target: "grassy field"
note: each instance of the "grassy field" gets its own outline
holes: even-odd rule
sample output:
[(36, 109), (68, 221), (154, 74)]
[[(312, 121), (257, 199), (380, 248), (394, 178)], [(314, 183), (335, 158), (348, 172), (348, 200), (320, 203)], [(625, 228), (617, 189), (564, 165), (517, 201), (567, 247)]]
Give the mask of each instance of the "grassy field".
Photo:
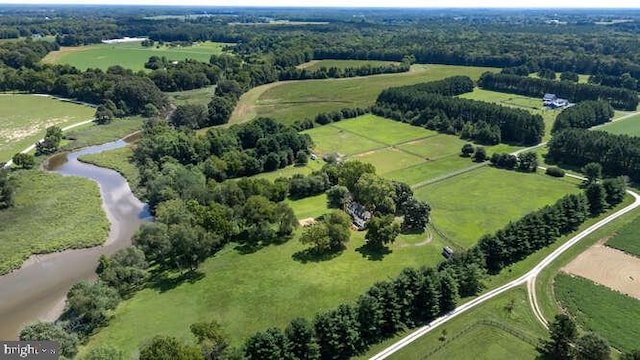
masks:
[(562, 273), (556, 275), (554, 287), (556, 295), (563, 307), (565, 307), (583, 329), (594, 331), (610, 341), (612, 346), (620, 350), (629, 351), (638, 348), (640, 335), (640, 300), (621, 294), (583, 278)]
[(223, 47), (228, 44), (209, 42), (197, 43), (190, 47), (171, 47), (166, 45), (150, 47), (142, 47), (139, 41), (115, 44), (100, 44), (76, 47), (63, 47), (58, 51), (49, 53), (42, 61), (46, 63), (67, 64), (74, 66), (80, 69), (97, 68), (105, 70), (111, 66), (117, 65), (134, 70), (143, 70), (145, 62), (152, 56), (165, 57), (171, 61), (181, 61), (189, 58), (204, 62), (208, 62), (212, 54), (221, 54)]
[(140, 179), (138, 168), (129, 160), (133, 154), (133, 149), (131, 145), (117, 149), (103, 152), (95, 154), (83, 155), (78, 158), (80, 161), (115, 170), (125, 177), (131, 188), (136, 189)]
[(363, 67), (368, 65), (374, 67), (393, 64), (400, 64), (397, 62), (388, 61), (368, 60), (315, 60), (305, 63), (301, 64), (296, 67), (299, 69), (306, 69), (309, 71), (314, 71), (319, 69), (323, 67), (328, 68), (326, 69), (333, 67), (341, 69), (350, 68), (356, 68)]
[(613, 134), (624, 134), (632, 136), (640, 136), (640, 114), (635, 115), (600, 127), (597, 130), (606, 131)]
[(339, 110), (346, 107), (364, 107), (372, 105), (381, 91), (389, 87), (407, 85), (436, 80), (455, 75), (467, 75), (476, 80), (484, 72), (497, 70), (492, 68), (436, 65), (413, 65), (410, 72), (397, 74), (388, 74), (354, 78), (279, 82), (258, 87), (251, 90), (242, 96), (230, 120), (231, 124), (248, 121), (257, 117), (270, 117), (286, 123), (292, 123), (295, 119), (313, 118), (317, 113)]
[[(375, 282), (394, 276), (405, 266), (433, 265), (442, 259), (440, 252), (443, 244), (437, 237), (429, 244), (422, 246), (406, 246), (424, 239), (426, 235), (400, 236), (390, 253), (381, 261), (370, 260), (357, 250), (364, 244), (364, 232), (352, 232), (351, 239), (345, 251), (332, 259), (323, 261), (303, 261), (296, 256), (305, 248), (295, 239), (281, 245), (267, 247), (250, 254), (241, 254), (231, 245), (201, 265), (202, 278), (194, 282), (185, 282), (169, 288), (153, 287), (143, 290), (119, 306), (110, 325), (92, 338), (88, 345), (111, 344), (129, 353), (135, 352), (140, 343), (157, 334), (165, 334), (191, 340), (188, 328), (192, 322), (215, 319), (223, 325), (233, 344), (237, 345), (248, 335), (271, 326), (283, 327), (293, 318), (299, 316), (310, 317), (317, 312), (331, 308), (343, 302), (351, 301)], [(318, 215), (326, 211), (326, 197), (323, 195), (290, 203), (299, 218)]]
[(37, 141), (44, 137), (47, 127), (55, 125), (62, 127), (93, 118), (96, 109), (87, 106), (79, 105), (43, 96), (11, 94), (0, 94), (0, 162), (7, 161), (16, 153), (23, 150)]
[(451, 239), (461, 246), (469, 247), (475, 244), (482, 235), (496, 230), (532, 211), (554, 202), (568, 193), (576, 193), (580, 191), (576, 182), (569, 179), (560, 179), (541, 174), (527, 174), (513, 171), (501, 170), (490, 167), (484, 167), (444, 181), (422, 187), (414, 191), (417, 197), (428, 201), (432, 207), (432, 222)]
[(98, 186), (92, 181), (75, 177), (67, 177), (35, 170), (29, 171), (16, 171), (10, 175), (17, 186), (15, 194), (15, 206), (9, 209), (0, 211), (0, 275), (20, 266), (22, 262), (32, 254), (47, 253), (67, 249), (89, 247), (100, 244), (106, 240), (109, 228), (109, 223), (102, 209)]
[(609, 246), (626, 252), (633, 255), (640, 257), (640, 216), (632, 222), (621, 229), (610, 239), (605, 243)]
[(117, 140), (142, 129), (143, 121), (141, 116), (118, 119), (114, 119), (111, 123), (104, 125), (98, 125), (92, 124), (65, 132), (65, 139), (62, 144), (62, 149), (65, 150), (75, 149), (83, 147), (95, 145)]
[(215, 90), (215, 86), (212, 86), (204, 88), (184, 91), (176, 92), (172, 92), (166, 93), (169, 97), (171, 103), (173, 103), (177, 105), (181, 105), (189, 103), (192, 104), (208, 105), (214, 95)]
[[(390, 359), (482, 359), (534, 359), (536, 354), (534, 345), (538, 338), (545, 335), (545, 330), (536, 321), (527, 301), (526, 289), (520, 287), (509, 291), (455, 318), (420, 338), (393, 355)], [(375, 346), (357, 359), (367, 359), (399, 339), (401, 336), (394, 338)], [(440, 341), (443, 330), (446, 331), (447, 342)], [(507, 311), (507, 305), (513, 304), (513, 311)]]

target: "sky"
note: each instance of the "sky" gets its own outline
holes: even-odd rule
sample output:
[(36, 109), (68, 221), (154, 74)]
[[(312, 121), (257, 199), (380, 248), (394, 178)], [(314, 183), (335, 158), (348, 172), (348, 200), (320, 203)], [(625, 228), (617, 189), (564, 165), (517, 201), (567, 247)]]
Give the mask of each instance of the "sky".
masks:
[(346, 1), (342, 0), (270, 0), (266, 1), (252, 0), (212, 0), (208, 1), (198, 0), (0, 0), (0, 4), (95, 4), (160, 5), (201, 6), (268, 6), (321, 7), (397, 7), (502, 7), (569, 8), (640, 8), (640, 0), (611, 0), (607, 1), (599, 0), (465, 0), (353, 0)]

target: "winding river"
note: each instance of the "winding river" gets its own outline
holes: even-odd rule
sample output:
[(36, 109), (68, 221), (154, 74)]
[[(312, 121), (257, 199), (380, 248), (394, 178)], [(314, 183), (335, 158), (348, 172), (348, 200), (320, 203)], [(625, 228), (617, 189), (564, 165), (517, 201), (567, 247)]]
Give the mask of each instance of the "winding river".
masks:
[(55, 155), (48, 162), (47, 169), (68, 176), (78, 176), (94, 180), (99, 184), (104, 209), (111, 223), (111, 227), (108, 239), (103, 245), (88, 249), (72, 250), (44, 255), (31, 256), (20, 269), (0, 277), (0, 339), (5, 340), (17, 339), (20, 330), (23, 326), (39, 319), (53, 321), (62, 313), (66, 293), (74, 283), (95, 277), (94, 271), (100, 255), (112, 253), (131, 244), (131, 237), (143, 222), (151, 218), (146, 205), (134, 196), (126, 180), (117, 172), (78, 161), (78, 156), (97, 153), (122, 147), (128, 144), (124, 139), (109, 143), (85, 148), (75, 152)]

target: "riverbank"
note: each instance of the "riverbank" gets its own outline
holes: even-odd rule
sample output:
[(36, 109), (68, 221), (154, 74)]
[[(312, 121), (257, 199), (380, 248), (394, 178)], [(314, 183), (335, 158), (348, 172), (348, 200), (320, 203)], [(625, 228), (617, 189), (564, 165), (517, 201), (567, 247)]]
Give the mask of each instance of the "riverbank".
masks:
[[(119, 249), (130, 245), (132, 236), (142, 223), (150, 217), (145, 205), (134, 196), (126, 180), (118, 172), (79, 162), (78, 156), (96, 153), (127, 146), (123, 140), (87, 148), (72, 153), (56, 155), (49, 163), (49, 169), (59, 174), (38, 173), (42, 176), (54, 176), (65, 180), (65, 184), (75, 179), (87, 183), (87, 179), (97, 182), (104, 212), (94, 209), (95, 213), (101, 214), (104, 219), (105, 212), (111, 224), (108, 239), (105, 233), (97, 242), (102, 245), (80, 250), (68, 250), (51, 254), (34, 256), (17, 270), (0, 277), (0, 288), (12, 290), (0, 292), (0, 317), (4, 320), (0, 329), (0, 339), (16, 339), (22, 326), (37, 320), (49, 320), (57, 318), (64, 308), (64, 298), (69, 288), (76, 282), (93, 278), (99, 257), (104, 254), (111, 254)], [(76, 209), (66, 209), (67, 214), (80, 221), (84, 218), (78, 215)], [(40, 223), (53, 228), (59, 227), (55, 218)], [(74, 192), (74, 187), (59, 184), (48, 189), (49, 192), (66, 187)], [(38, 218), (30, 216), (33, 220)]]

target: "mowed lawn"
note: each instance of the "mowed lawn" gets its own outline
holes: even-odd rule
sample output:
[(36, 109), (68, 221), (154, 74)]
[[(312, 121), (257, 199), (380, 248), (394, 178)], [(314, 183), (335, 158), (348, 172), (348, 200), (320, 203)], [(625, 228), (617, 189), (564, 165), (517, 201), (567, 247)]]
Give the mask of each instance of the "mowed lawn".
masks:
[(436, 80), (455, 75), (465, 75), (477, 80), (483, 72), (490, 71), (498, 71), (494, 68), (439, 65), (421, 65), (413, 65), (410, 72), (395, 74), (386, 74), (363, 77), (336, 79), (293, 81), (280, 82), (256, 87), (242, 96), (230, 120), (231, 123), (245, 122), (258, 117), (270, 117), (285, 123), (291, 123), (297, 119), (314, 118), (318, 113), (339, 110), (343, 108), (364, 107), (372, 105), (381, 91), (389, 87), (408, 85)]
[(578, 183), (566, 178), (558, 179), (539, 173), (526, 173), (497, 169), (487, 166), (414, 190), (419, 199), (426, 200), (432, 207), (432, 223), (454, 242), (466, 248), (473, 246), (482, 235), (493, 232), (503, 227), (510, 221), (514, 221), (532, 211), (553, 203), (566, 194), (579, 192)]
[(598, 130), (608, 132), (614, 134), (625, 134), (631, 136), (640, 136), (640, 113), (615, 122), (599, 127)]
[(10, 177), (16, 183), (15, 204), (12, 208), (0, 211), (0, 275), (18, 267), (32, 254), (48, 253), (73, 248), (91, 247), (103, 243), (108, 235), (109, 223), (101, 207), (101, 200), (97, 184), (91, 180), (75, 177), (64, 177), (57, 174), (47, 173), (37, 170), (13, 172)]
[(12, 94), (0, 94), (0, 162), (8, 161), (14, 155), (44, 137), (47, 127), (55, 125), (62, 127), (93, 118), (95, 111), (92, 107), (75, 104), (43, 96)]
[[(492, 299), (438, 327), (433, 331), (421, 337), (390, 357), (394, 360), (449, 359), (490, 359), (494, 360), (529, 359), (534, 359), (536, 355), (535, 345), (539, 337), (545, 336), (545, 330), (537, 323), (528, 303), (526, 291), (523, 287), (518, 287)], [(392, 345), (390, 340), (375, 347), (357, 359), (367, 359), (386, 346)], [(440, 338), (444, 330), (447, 342), (443, 343)], [(508, 305), (513, 307), (512, 311), (507, 310)]]
[(313, 71), (318, 70), (323, 67), (328, 69), (333, 67), (341, 69), (352, 68), (357, 68), (367, 66), (375, 67), (384, 66), (395, 64), (395, 65), (399, 65), (401, 63), (389, 61), (369, 60), (336, 60), (328, 59), (326, 60), (316, 60), (301, 64), (296, 67), (299, 69), (305, 69), (308, 71)]
[(640, 218), (636, 218), (635, 220), (627, 225), (621, 229), (610, 239), (605, 244), (609, 246), (636, 256), (640, 257)]
[(211, 100), (215, 93), (215, 86), (211, 86), (203, 88), (183, 91), (175, 92), (170, 92), (166, 93), (168, 96), (171, 102), (177, 105), (192, 104), (197, 104), (206, 106)]
[(83, 70), (89, 68), (99, 68), (105, 70), (111, 66), (118, 65), (135, 71), (144, 69), (144, 64), (152, 56), (165, 57), (170, 61), (181, 61), (187, 59), (193, 59), (204, 62), (208, 62), (212, 54), (221, 54), (224, 46), (229, 44), (210, 42), (196, 43), (192, 46), (183, 47), (177, 46), (159, 45), (151, 47), (143, 47), (140, 42), (131, 42), (115, 44), (99, 44), (76, 47), (63, 47), (58, 51), (49, 53), (42, 61), (46, 63), (63, 64), (71, 65)]
[(586, 279), (560, 272), (555, 278), (554, 287), (556, 298), (560, 303), (576, 320), (579, 325), (586, 331), (594, 331), (609, 341), (612, 346), (622, 351), (630, 351), (638, 348), (640, 336), (640, 300), (624, 295)]
[[(332, 259), (318, 262), (296, 260), (293, 255), (305, 249), (296, 237), (281, 245), (268, 246), (253, 253), (244, 255), (235, 250), (233, 245), (229, 245), (222, 251), (202, 264), (199, 269), (205, 276), (194, 282), (184, 282), (173, 288), (163, 289), (148, 288), (139, 292), (131, 299), (120, 304), (110, 325), (91, 338), (88, 347), (109, 344), (121, 349), (128, 354), (135, 353), (140, 344), (160, 333), (192, 341), (188, 325), (198, 321), (208, 321), (214, 319), (220, 322), (234, 345), (239, 345), (249, 335), (272, 326), (284, 327), (292, 319), (299, 316), (310, 318), (317, 312), (333, 308), (341, 303), (356, 301), (356, 297), (376, 282), (396, 276), (404, 267), (411, 266), (434, 265), (443, 259), (440, 253), (443, 244), (437, 237), (429, 244), (422, 246), (405, 246), (417, 242), (416, 235), (399, 237), (390, 254), (386, 255), (382, 261), (369, 260), (356, 250), (364, 244), (364, 232), (352, 232), (351, 239), (345, 251)], [(326, 211), (326, 197), (322, 195), (312, 198), (290, 202), (298, 218), (316, 216)], [(427, 235), (417, 235), (424, 239)]]

